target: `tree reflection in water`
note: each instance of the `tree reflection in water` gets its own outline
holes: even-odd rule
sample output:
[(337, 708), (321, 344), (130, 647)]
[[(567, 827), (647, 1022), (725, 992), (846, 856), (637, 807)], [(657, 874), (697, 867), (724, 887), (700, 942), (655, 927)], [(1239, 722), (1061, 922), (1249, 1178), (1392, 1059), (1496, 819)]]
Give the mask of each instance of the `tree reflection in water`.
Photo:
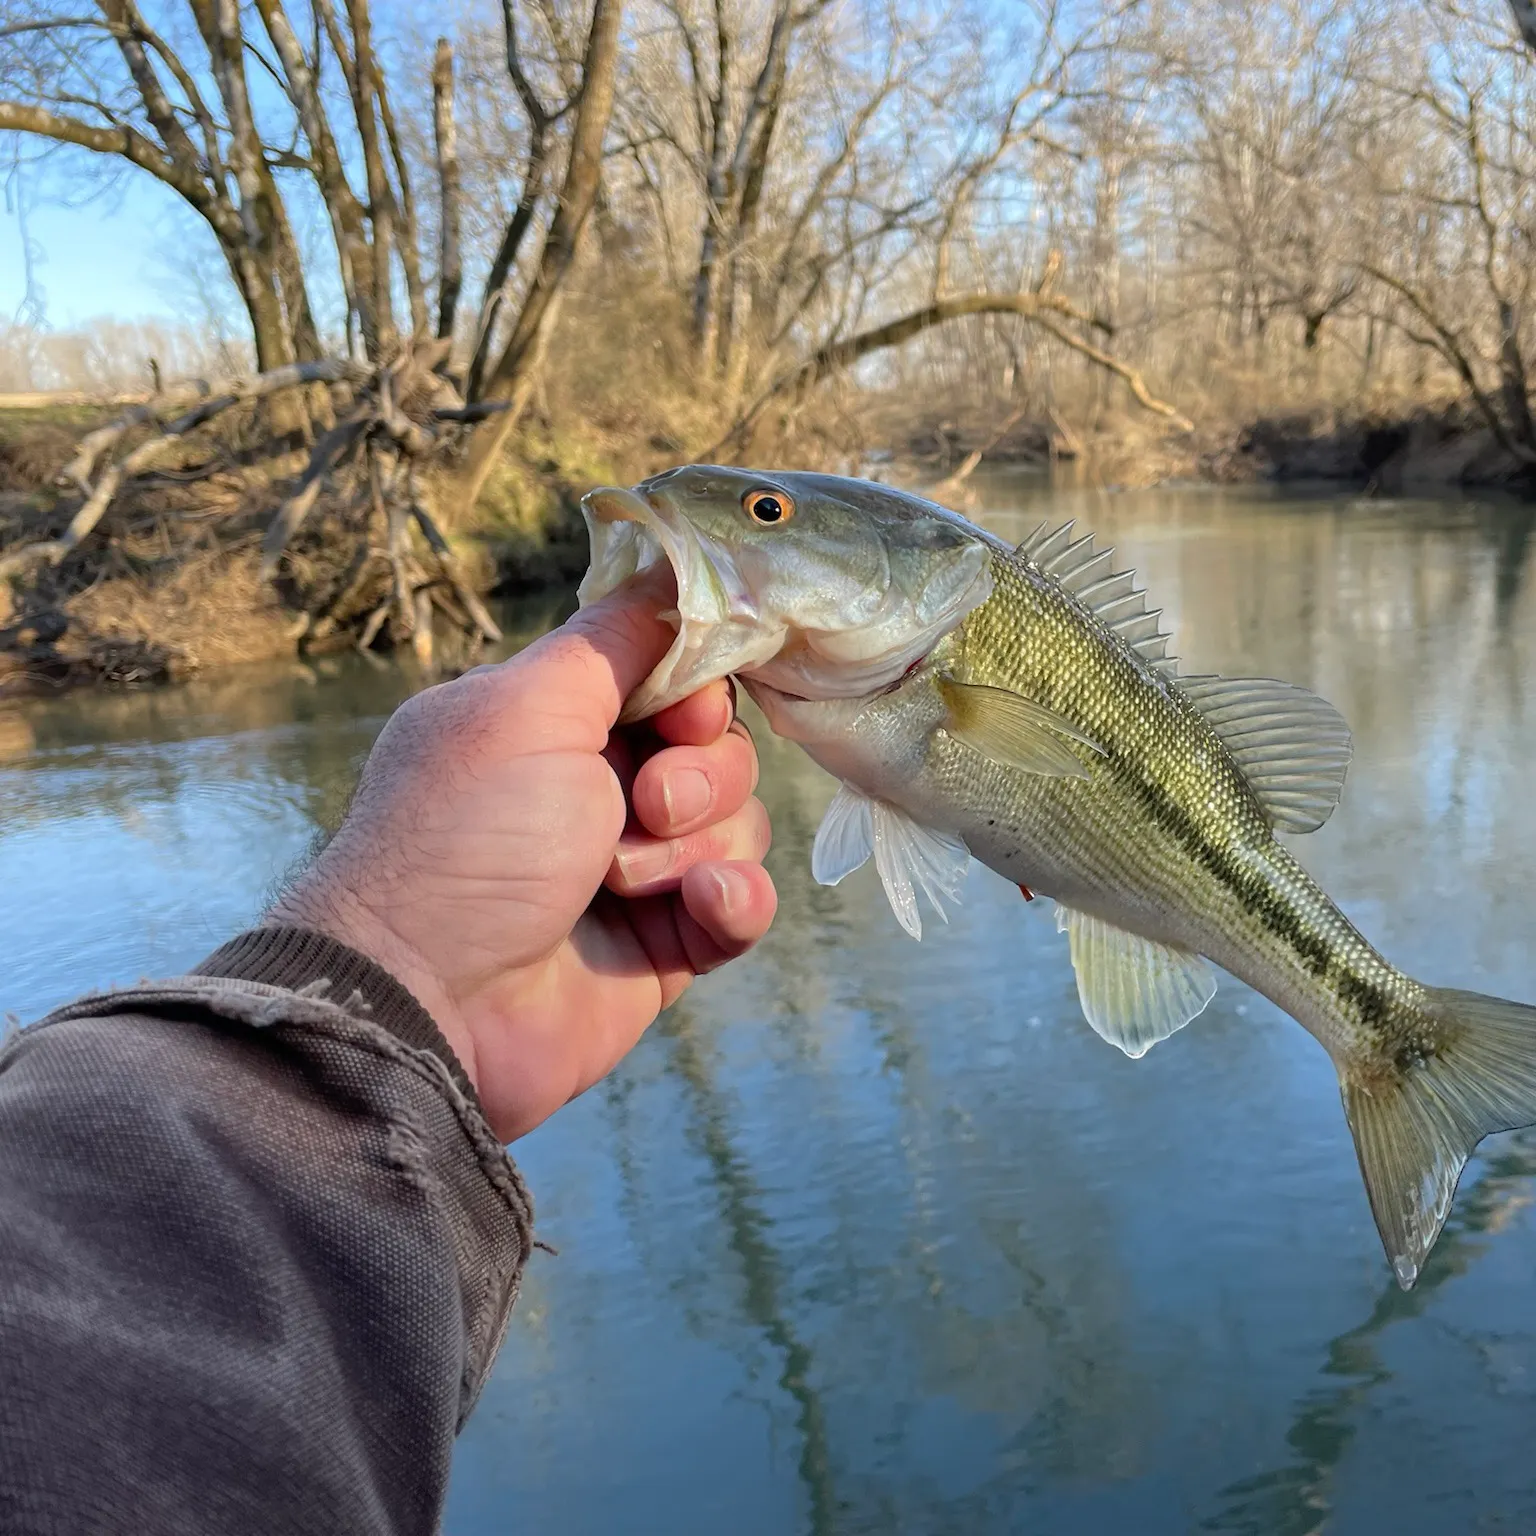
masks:
[[(759, 726), (781, 917), (756, 957), (705, 981), (608, 1083), (521, 1149), (559, 1262), (534, 1266), (498, 1372), (464, 1437), (448, 1530), (467, 1536), (503, 1530), (508, 1507), (559, 1531), (1013, 1533), (1344, 1532), (1363, 1483), (1373, 1501), (1363, 1531), (1412, 1525), (1430, 1500), (1453, 1500), (1465, 1526), (1508, 1518), (1529, 1453), (1530, 1401), (1488, 1377), (1484, 1359), (1533, 1351), (1529, 1305), (1536, 1136), (1502, 1138), (1476, 1164), (1415, 1293), (1397, 1292), (1375, 1247), (1326, 1060), (1298, 1029), (1238, 987), (1225, 984), (1205, 1017), (1140, 1063), (1126, 1063), (1082, 1025), (1065, 951), (1047, 916), (979, 872), (954, 923), (917, 947), (901, 936), (867, 870), (831, 891), (810, 882), (807, 855), (831, 782)], [(1187, 670), (1276, 675), (1320, 689), (1353, 723), (1358, 751), (1340, 815), (1295, 850), (1384, 950), (1434, 981), (1536, 1000), (1530, 957), (1536, 717), (1526, 703), (1536, 655), (1528, 507), (1283, 499), (1212, 492), (1045, 496), (1015, 484), (993, 498), (1032, 505), (997, 517), (1004, 534), (1075, 513), (1127, 556), (1171, 618)], [(266, 888), (342, 810), (358, 760), (413, 677), (346, 661), (220, 675), (168, 693), (67, 698), (27, 711), (36, 750), (0, 770), (0, 921), (8, 943), (6, 1007), (30, 1016), (89, 985), (186, 966), (258, 911)]]

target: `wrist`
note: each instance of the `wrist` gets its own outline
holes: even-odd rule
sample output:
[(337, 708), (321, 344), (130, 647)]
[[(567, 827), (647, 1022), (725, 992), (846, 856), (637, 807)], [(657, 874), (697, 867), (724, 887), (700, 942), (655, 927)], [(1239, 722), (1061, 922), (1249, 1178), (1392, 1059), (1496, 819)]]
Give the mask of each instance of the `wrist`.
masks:
[(411, 994), (431, 1018), (477, 1092), (479, 1084), (473, 1041), (447, 986), (417, 950), (350, 893), (329, 886), (327, 882), (302, 879), (278, 898), (265, 917), (266, 922), (292, 925), (324, 935), (366, 957), (390, 975)]

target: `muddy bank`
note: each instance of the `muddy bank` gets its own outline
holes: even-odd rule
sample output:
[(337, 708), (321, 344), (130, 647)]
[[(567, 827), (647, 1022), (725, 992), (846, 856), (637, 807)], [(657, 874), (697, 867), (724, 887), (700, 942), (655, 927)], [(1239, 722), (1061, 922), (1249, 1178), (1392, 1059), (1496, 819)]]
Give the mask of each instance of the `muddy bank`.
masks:
[(1242, 423), (1204, 423), (1192, 433), (1167, 433), (1138, 418), (1112, 418), (1095, 429), (1075, 428), (1055, 413), (1004, 419), (1002, 426), (984, 412), (931, 413), (908, 422), (898, 437), (901, 459), (915, 464), (936, 492), (961, 490), (973, 469), (983, 463), (1030, 465), (1051, 473), (1066, 470), (1073, 482), (1110, 487), (1148, 487), (1169, 479), (1195, 479), (1219, 483), (1314, 482), (1388, 494), (1461, 486), (1530, 493), (1536, 486), (1530, 467), (1500, 445), (1480, 415), (1471, 407), (1454, 404), (1395, 413), (1353, 412), (1330, 408), (1272, 414)]
[[(162, 538), (158, 517), (140, 516), (111, 531), (104, 542), (21, 584), (0, 584), (0, 700), (48, 694), (83, 685), (134, 688), (170, 683), (241, 663), (289, 658), (319, 658), (359, 646), (356, 631), (334, 627), (317, 634), (289, 582), (271, 582), (261, 574), (259, 525), (272, 497), (252, 487), (253, 507), (242, 531), (238, 509), (225, 518), (221, 535), (193, 548), (173, 548)], [(585, 531), (574, 501), (553, 513), (547, 535), (500, 530), (454, 536), (453, 546), (477, 593), (491, 600), (572, 591), (588, 559)], [(430, 672), (449, 676), (495, 651), (433, 614), (435, 641)], [(346, 606), (362, 615), (386, 593), (384, 576), (361, 584)], [(323, 547), (311, 558), (307, 586), (347, 579), (341, 568), (328, 575)], [(364, 648), (376, 653), (398, 648), (400, 643), (381, 625)], [(14, 500), (0, 492), (0, 530), (16, 518)], [(30, 533), (37, 531), (36, 515), (27, 519)]]
[[(274, 440), (258, 409), (221, 411), (216, 423), (171, 439), (156, 435), (164, 422), (138, 421), (109, 446), (130, 471), (117, 476), (103, 512), (76, 538), (99, 488), (115, 471), (109, 455), (86, 459), (90, 445), (121, 426), (120, 415), (71, 410), (0, 412), (0, 698), (46, 693), (89, 683), (131, 688), (165, 683), (241, 662), (407, 647), (428, 670), (448, 674), (474, 663), (500, 635), (480, 599), (487, 594), (569, 589), (586, 562), (586, 539), (576, 503), (592, 471), (563, 465), (530, 437), (535, 459), (510, 456), (472, 518), (434, 516), (438, 465), (421, 471), (375, 449), (349, 474), (330, 472), (314, 494), (311, 466), (335, 431), (316, 430), (306, 440)], [(273, 559), (271, 528), (299, 500), (302, 519)], [(333, 418), (348, 410), (358, 437), (359, 392), (333, 400)]]
[(1211, 472), (1230, 467), (1239, 476), (1287, 481), (1302, 480), (1334, 481), (1394, 495), (1420, 488), (1460, 486), (1497, 489), (1529, 494), (1533, 488), (1532, 468), (1500, 445), (1480, 415), (1470, 407), (1457, 404), (1396, 415), (1357, 415), (1323, 410), (1268, 417), (1240, 431), (1230, 454), (1212, 463)]

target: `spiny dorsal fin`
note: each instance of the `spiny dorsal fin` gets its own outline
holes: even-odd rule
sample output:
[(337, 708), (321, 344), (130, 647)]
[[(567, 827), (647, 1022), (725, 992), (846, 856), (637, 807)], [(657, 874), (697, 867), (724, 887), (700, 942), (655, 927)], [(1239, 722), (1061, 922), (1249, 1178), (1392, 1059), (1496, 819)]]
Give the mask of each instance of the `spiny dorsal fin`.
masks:
[(1351, 732), (1334, 706), (1302, 687), (1270, 679), (1234, 679), (1210, 676), (1179, 679), (1178, 686), (1222, 738), (1277, 830), (1305, 834), (1323, 825), (1339, 801), (1352, 752)]
[(1074, 537), (1075, 519), (1050, 530), (1044, 521), (1016, 547), (1015, 554), (1069, 591), (1163, 677), (1176, 676), (1177, 660), (1165, 654), (1170, 639), (1157, 628), (1161, 610), (1146, 611), (1144, 590), (1136, 586), (1134, 570), (1114, 570), (1112, 546), (1095, 552), (1092, 533)]
[(1069, 934), (1071, 955), (1084, 1014), (1095, 1031), (1133, 1058), (1139, 1058), (1155, 1044), (1176, 1032), (1202, 1011), (1214, 995), (1217, 983), (1209, 964), (1199, 955), (1148, 940), (1083, 912), (1057, 904), (1057, 927)]

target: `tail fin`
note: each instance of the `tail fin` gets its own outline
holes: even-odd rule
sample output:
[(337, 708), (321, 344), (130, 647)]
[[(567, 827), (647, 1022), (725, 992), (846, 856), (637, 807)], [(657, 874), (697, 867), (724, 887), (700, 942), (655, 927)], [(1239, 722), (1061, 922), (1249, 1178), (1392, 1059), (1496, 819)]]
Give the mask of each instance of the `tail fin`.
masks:
[(1388, 1086), (1341, 1080), (1341, 1091), (1373, 1214), (1400, 1286), (1411, 1288), (1446, 1219), (1460, 1174), (1474, 1147), (1486, 1134), (1536, 1123), (1536, 1008), (1454, 989), (1425, 988), (1427, 1011), (1437, 1024), (1438, 1049)]

